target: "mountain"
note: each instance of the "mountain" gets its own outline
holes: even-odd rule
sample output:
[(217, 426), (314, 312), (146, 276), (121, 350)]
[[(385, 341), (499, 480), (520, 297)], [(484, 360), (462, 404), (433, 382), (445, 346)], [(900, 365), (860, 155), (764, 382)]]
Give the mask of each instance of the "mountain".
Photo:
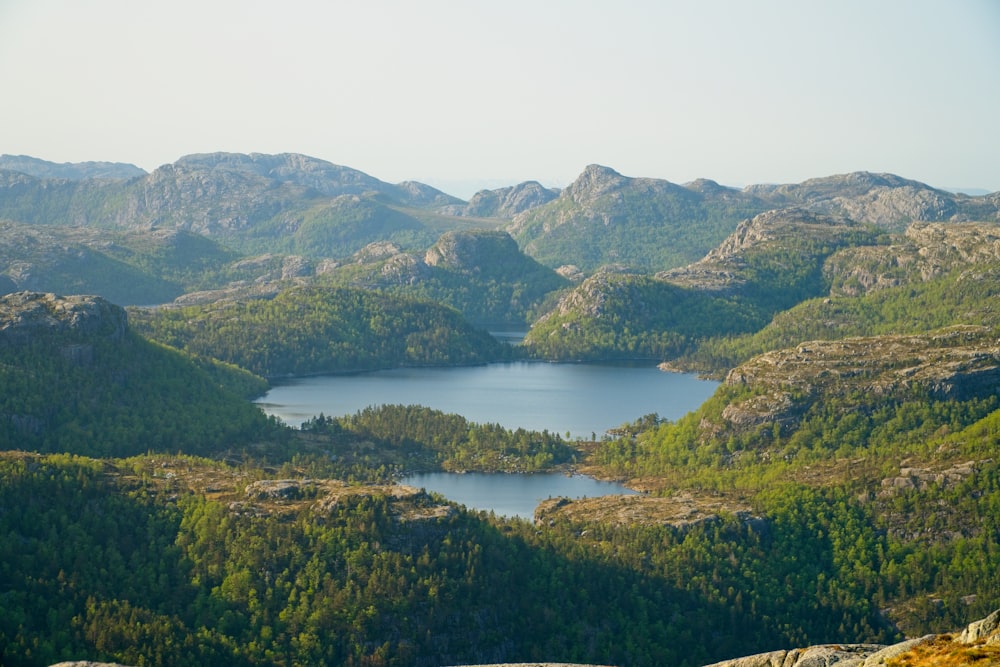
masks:
[(455, 215), (489, 218), (501, 218), (510, 219), (527, 210), (547, 203), (559, 196), (559, 189), (546, 188), (535, 181), (529, 181), (513, 186), (490, 190), (483, 190), (476, 192), (466, 205), (447, 207), (441, 211)]
[(740, 221), (770, 209), (796, 208), (873, 225), (889, 231), (902, 231), (911, 221), (1000, 221), (1000, 193), (979, 197), (955, 194), (890, 174), (859, 172), (812, 179), (795, 185), (752, 185), (738, 191), (704, 178), (682, 186), (655, 179), (626, 177), (607, 167), (591, 165), (555, 200), (517, 215), (507, 229), (527, 252), (546, 265), (575, 264), (589, 274), (602, 264), (624, 264), (640, 271), (653, 272), (684, 266), (702, 257), (732, 232)]
[(480, 326), (514, 325), (526, 326), (536, 313), (544, 309), (551, 294), (568, 286), (568, 282), (555, 272), (522, 253), (511, 237), (504, 232), (484, 230), (446, 232), (425, 253), (405, 253), (395, 244), (379, 243), (371, 244), (358, 252), (349, 263), (324, 271), (320, 281), (327, 283), (376, 289), (403, 296), (425, 298), (448, 305), (460, 311), (466, 319)]
[(3, 154), (0, 158), (0, 169), (23, 173), (41, 179), (85, 180), (92, 179), (115, 180), (127, 180), (146, 175), (146, 171), (134, 165), (127, 163), (105, 162), (55, 163), (28, 156)]
[(652, 276), (606, 267), (562, 297), (557, 307), (534, 323), (524, 342), (532, 352), (547, 358), (591, 359), (600, 358), (671, 358), (681, 354), (697, 341), (712, 336), (728, 336), (753, 332), (764, 326), (774, 314), (807, 299), (825, 294), (829, 288), (822, 275), (824, 260), (841, 248), (874, 242), (875, 232), (850, 220), (793, 208), (765, 212), (739, 224), (733, 233), (698, 262)]
[(0, 172), (0, 216), (23, 223), (54, 225), (84, 225), (116, 230), (169, 229), (195, 232), (248, 252), (281, 250), (316, 257), (343, 257), (372, 241), (399, 238), (406, 246), (426, 246), (447, 229), (469, 227), (466, 220), (445, 221), (434, 209), (464, 203), (426, 185), (410, 182), (392, 186), (359, 171), (295, 153), (278, 155), (215, 153), (187, 156), (127, 182), (49, 180), (11, 171)]
[(571, 263), (590, 273), (603, 264), (618, 263), (649, 272), (686, 264), (702, 256), (732, 232), (740, 220), (770, 208), (766, 202), (754, 196), (705, 180), (682, 186), (658, 179), (625, 177), (607, 166), (591, 165), (554, 200), (516, 215), (506, 229), (529, 255), (552, 268)]
[(799, 184), (775, 186), (749, 186), (746, 191), (762, 197), (776, 205), (800, 205), (813, 210), (847, 217), (859, 222), (871, 223), (893, 231), (902, 231), (911, 221), (998, 220), (997, 197), (975, 197), (948, 192), (891, 174), (878, 174), (866, 172), (855, 172), (846, 174), (807, 180)]
[(0, 397), (0, 449), (20, 449), (99, 456), (125, 456), (150, 451), (186, 451), (194, 453), (214, 453), (245, 444), (269, 431), (269, 422), (256, 407), (247, 402), (247, 396), (264, 392), (266, 383), (234, 368), (189, 357), (146, 341), (133, 333), (124, 310), (98, 297), (17, 292), (0, 297), (0, 383), (5, 388)]

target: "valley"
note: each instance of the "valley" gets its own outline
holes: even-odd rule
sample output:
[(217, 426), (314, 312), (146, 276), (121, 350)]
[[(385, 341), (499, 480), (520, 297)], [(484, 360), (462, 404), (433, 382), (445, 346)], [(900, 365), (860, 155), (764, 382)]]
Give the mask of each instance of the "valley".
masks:
[[(392, 183), (308, 156), (216, 153), (186, 156), (153, 172), (107, 163), (60, 165), (22, 156), (0, 156), (0, 663), (42, 666), (82, 659), (134, 665), (221, 664), (441, 665), (529, 662), (695, 666), (820, 644), (888, 644), (960, 629), (1000, 608), (1000, 193), (968, 197), (894, 175), (861, 172), (734, 189), (706, 179), (680, 185), (590, 165), (562, 191), (531, 182), (476, 194), (467, 202), (416, 182)], [(478, 369), (530, 361), (656, 364), (713, 379), (719, 385), (677, 415), (639, 407), (616, 422), (565, 438), (555, 430), (435, 409), (420, 401), (301, 416), (291, 427), (252, 402), (283, 381), (339, 373)], [(494, 473), (573, 471), (621, 482), (638, 494), (542, 501), (531, 522), (463, 509), (443, 496), (396, 483), (405, 474), (453, 470)], [(489, 329), (527, 330), (520, 344), (500, 342)], [(940, 642), (920, 651), (952, 651)]]

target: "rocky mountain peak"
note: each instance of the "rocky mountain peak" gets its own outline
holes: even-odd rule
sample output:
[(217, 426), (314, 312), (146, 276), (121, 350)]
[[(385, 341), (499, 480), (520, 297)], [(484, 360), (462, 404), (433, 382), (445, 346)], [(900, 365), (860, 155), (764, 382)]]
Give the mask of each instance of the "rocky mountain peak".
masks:
[(511, 219), (518, 214), (530, 209), (548, 203), (559, 196), (559, 190), (546, 188), (536, 181), (527, 181), (514, 186), (477, 192), (469, 201), (467, 206), (454, 212), (459, 215), (482, 217), (498, 217)]
[(587, 166), (580, 176), (566, 188), (566, 192), (569, 197), (578, 203), (585, 204), (592, 202), (599, 197), (615, 190), (628, 183), (631, 179), (622, 175), (611, 168), (595, 164)]

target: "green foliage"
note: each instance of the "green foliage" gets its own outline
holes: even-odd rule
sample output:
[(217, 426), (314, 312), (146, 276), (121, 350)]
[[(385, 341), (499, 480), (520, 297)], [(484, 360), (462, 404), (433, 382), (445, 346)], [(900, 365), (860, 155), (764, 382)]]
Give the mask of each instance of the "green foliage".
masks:
[(50, 452), (69, 452), (91, 456), (123, 456), (150, 451), (218, 452), (240, 447), (276, 429), (274, 423), (244, 397), (263, 388), (261, 381), (241, 372), (206, 362), (212, 371), (200, 369), (187, 355), (149, 342), (129, 332), (122, 341), (98, 340), (88, 343), (39, 337), (24, 345), (0, 347), (0, 445), (0, 449), (20, 449)]
[(288, 289), (271, 300), (258, 299), (172, 309), (134, 310), (129, 313), (133, 327), (148, 337), (193, 353), (226, 361), (267, 377), (365, 370), (408, 365), (440, 365), (481, 363), (501, 359), (509, 350), (486, 333), (472, 329), (454, 310), (432, 303), (405, 299), (361, 289), (309, 287)]
[[(557, 435), (547, 432), (534, 432), (519, 428), (512, 431), (497, 424), (472, 424), (462, 417), (419, 406), (389, 405), (364, 409), (351, 416), (339, 418), (335, 422), (339, 430), (353, 433), (361, 437), (375, 439), (384, 445), (426, 459), (425, 452), (429, 453), (431, 462), (448, 470), (462, 470), (518, 472), (535, 472), (574, 461), (577, 452)], [(303, 425), (303, 431), (327, 428), (320, 419)]]
[(716, 295), (681, 287), (647, 276), (632, 274), (603, 273), (590, 279), (576, 291), (586, 294), (600, 293), (600, 306), (592, 309), (578, 308), (552, 312), (534, 324), (525, 339), (525, 347), (536, 357), (560, 360), (647, 359), (660, 360), (677, 356), (689, 348), (695, 340), (719, 331), (737, 332), (751, 330), (767, 320), (756, 304), (744, 299)]

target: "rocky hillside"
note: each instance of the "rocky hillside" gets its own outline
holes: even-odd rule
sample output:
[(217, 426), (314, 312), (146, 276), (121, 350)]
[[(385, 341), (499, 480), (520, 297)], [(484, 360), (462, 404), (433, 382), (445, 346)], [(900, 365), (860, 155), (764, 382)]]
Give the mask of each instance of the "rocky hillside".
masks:
[(681, 186), (655, 179), (626, 177), (606, 167), (591, 165), (553, 201), (517, 215), (508, 229), (530, 255), (551, 266), (573, 263), (590, 272), (601, 264), (622, 263), (643, 271), (659, 271), (683, 266), (702, 257), (732, 232), (740, 221), (767, 210), (793, 208), (900, 232), (912, 221), (995, 221), (1000, 215), (1000, 193), (977, 197), (951, 193), (893, 175), (859, 172), (812, 179), (799, 184), (777, 185), (754, 185), (738, 190), (704, 179)]
[(866, 172), (854, 172), (846, 174), (810, 179), (799, 184), (750, 186), (744, 190), (767, 200), (775, 207), (791, 205), (803, 206), (814, 211), (843, 216), (858, 222), (874, 224), (890, 230), (900, 231), (912, 221), (998, 220), (1000, 198), (995, 194), (984, 197), (973, 197), (949, 192), (891, 174), (878, 174)]
[[(372, 241), (399, 236), (411, 244), (428, 245), (442, 232), (440, 216), (430, 222), (413, 217), (416, 212), (465, 203), (415, 181), (392, 185), (353, 169), (295, 153), (278, 155), (215, 153), (188, 156), (125, 182), (51, 180), (13, 171), (0, 171), (0, 216), (24, 223), (56, 225), (85, 225), (117, 229), (175, 229), (195, 232), (250, 251), (283, 249), (313, 256), (337, 257), (347, 255)], [(467, 227), (469, 222), (457, 221), (451, 227)]]
[(718, 433), (718, 429), (745, 431), (764, 425), (777, 425), (787, 432), (793, 431), (807, 408), (839, 399), (843, 413), (858, 409), (872, 409), (881, 400), (912, 394), (926, 396), (931, 400), (953, 399), (963, 401), (992, 395), (1000, 380), (1000, 340), (992, 328), (963, 326), (922, 335), (878, 337), (805, 342), (794, 348), (765, 353), (733, 369), (724, 381), (726, 385), (740, 388), (743, 398), (730, 402), (721, 413), (722, 423), (702, 426)]
[(1000, 225), (993, 223), (921, 223), (909, 224), (904, 235), (888, 246), (861, 246), (842, 250), (830, 258), (824, 270), (832, 286), (831, 295), (856, 296), (878, 290), (932, 280), (960, 268), (970, 268), (974, 265), (983, 266), (1000, 261)]
[(522, 253), (511, 237), (504, 232), (479, 230), (447, 232), (423, 253), (405, 252), (396, 244), (382, 242), (370, 244), (356, 253), (349, 262), (323, 271), (322, 281), (335, 284), (381, 289), (398, 294), (434, 299), (458, 309), (467, 319), (482, 326), (508, 324), (524, 327), (550, 294), (566, 287), (569, 283), (555, 272)]

